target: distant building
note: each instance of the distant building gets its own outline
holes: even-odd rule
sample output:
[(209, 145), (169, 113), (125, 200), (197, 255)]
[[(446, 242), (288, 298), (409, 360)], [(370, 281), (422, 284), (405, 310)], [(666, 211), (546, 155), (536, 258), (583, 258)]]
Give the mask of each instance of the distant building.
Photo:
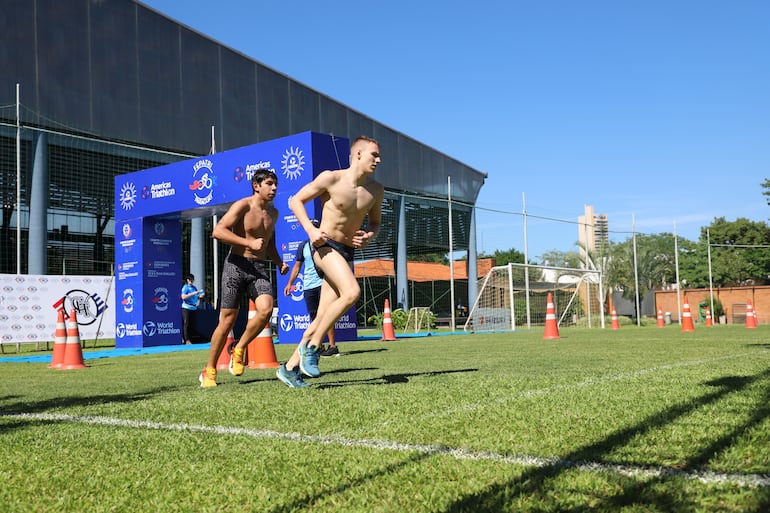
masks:
[(608, 218), (606, 214), (595, 214), (593, 206), (586, 205), (584, 215), (578, 216), (578, 239), (581, 248), (580, 250), (581, 258), (584, 260), (586, 248), (589, 252), (594, 252), (602, 247), (606, 247), (609, 243)]

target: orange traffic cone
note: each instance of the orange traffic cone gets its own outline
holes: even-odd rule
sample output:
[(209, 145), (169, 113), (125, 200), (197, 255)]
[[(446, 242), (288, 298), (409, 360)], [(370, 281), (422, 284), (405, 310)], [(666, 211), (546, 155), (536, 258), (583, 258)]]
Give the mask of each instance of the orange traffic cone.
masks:
[(614, 330), (618, 330), (621, 328), (620, 327), (616, 311), (614, 307), (615, 306), (611, 306), (611, 329)]
[(276, 368), (280, 366), (276, 356), (269, 319), (264, 327), (254, 340), (248, 344), (248, 368)]
[(382, 328), (383, 332), (381, 340), (384, 341), (395, 341), (396, 339), (393, 326), (390, 307), (388, 299), (386, 297), (384, 305), (384, 309), (383, 326)]
[(657, 315), (657, 327), (660, 328), (664, 328), (665, 324), (662, 310), (658, 308)]
[(86, 368), (84, 363), (76, 312), (73, 308), (71, 312), (68, 325), (64, 356), (60, 369), (65, 370)]
[(705, 308), (705, 326), (713, 326), (712, 316), (711, 315), (709, 307)]
[(48, 368), (61, 368), (64, 358), (67, 339), (67, 330), (64, 318), (64, 309), (59, 309), (58, 313), (53, 350), (51, 362)]
[(682, 320), (682, 332), (693, 332), (695, 331), (691, 314), (690, 309), (689, 302), (687, 296), (684, 297)]
[(756, 318), (751, 299), (747, 299), (747, 306), (745, 326), (747, 328), (757, 328), (757, 323)]
[(232, 350), (236, 343), (234, 336), (233, 331), (231, 330), (226, 340), (226, 342), (219, 355), (216, 368), (218, 370), (225, 370), (229, 368), (230, 358)]
[(544, 339), (560, 339), (558, 328), (554, 303), (552, 293), (549, 292), (547, 298), (545, 325)]

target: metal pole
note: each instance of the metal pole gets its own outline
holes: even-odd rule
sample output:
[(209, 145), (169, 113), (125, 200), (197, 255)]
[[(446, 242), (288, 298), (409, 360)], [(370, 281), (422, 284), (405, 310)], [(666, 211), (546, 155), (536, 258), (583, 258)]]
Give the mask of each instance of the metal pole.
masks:
[[(212, 307), (216, 309), (218, 306), (219, 282), (219, 273), (218, 240), (212, 237), (213, 272), (213, 294), (212, 298), (213, 302)], [(216, 153), (215, 132), (215, 126), (211, 125), (211, 143), (210, 154)], [(212, 216), (212, 232), (218, 222), (218, 217), (216, 214)]]
[(448, 176), (448, 218), (449, 251), (450, 269), (450, 289), (451, 311), (451, 330), (456, 331), (455, 307), (454, 270), (453, 241), (452, 210), (451, 187), (451, 176)]
[[(527, 222), (525, 193), (522, 193), (522, 202), (523, 224), (524, 245), (525, 273), (524, 277), (525, 279), (525, 303), (527, 323), (527, 329), (531, 331), (530, 296), (528, 262)], [(511, 280), (511, 271), (509, 267), (509, 280)]]
[(713, 285), (712, 266), (711, 260), (710, 241), (710, 232), (707, 228), (707, 253), (708, 265), (709, 281), (710, 301), (710, 305), (711, 311), (712, 321), (715, 314), (714, 307)]
[(641, 325), (640, 319), (641, 315), (640, 306), (639, 291), (638, 268), (638, 263), (637, 248), (635, 226), (635, 218), (632, 213), (632, 226), (633, 248), (634, 266), (635, 288), (636, 313), (637, 319), (637, 326), (640, 327)]
[(16, 207), (17, 212), (16, 225), (17, 274), (21, 275), (21, 154), (20, 147), (21, 143), (20, 128), (20, 85), (18, 82), (16, 85), (16, 197)]
[(679, 272), (678, 249), (678, 241), (676, 229), (676, 224), (674, 221), (674, 229), (675, 257), (676, 282), (677, 292), (677, 307), (678, 321), (680, 326), (682, 322), (681, 317), (681, 292)]

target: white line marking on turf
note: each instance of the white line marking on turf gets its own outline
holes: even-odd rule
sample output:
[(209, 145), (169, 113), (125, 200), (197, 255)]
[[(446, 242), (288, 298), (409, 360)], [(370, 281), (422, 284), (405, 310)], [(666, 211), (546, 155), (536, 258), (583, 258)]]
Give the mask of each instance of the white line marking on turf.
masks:
[[(590, 378), (580, 382), (532, 390), (525, 390), (506, 397), (502, 397), (489, 401), (468, 404), (423, 416), (427, 418), (433, 418), (440, 416), (453, 415), (460, 412), (474, 411), (518, 399), (528, 398), (545, 395), (554, 392), (563, 391), (639, 377), (643, 375), (676, 368), (700, 365), (731, 359), (749, 356), (756, 356), (770, 351), (765, 350), (758, 352), (750, 352), (711, 358), (671, 364), (642, 369), (626, 373)], [(389, 423), (385, 422), (383, 426)]]
[(699, 470), (686, 471), (669, 467), (646, 467), (583, 461), (573, 461), (556, 458), (546, 458), (523, 455), (509, 455), (491, 452), (424, 444), (406, 444), (384, 440), (364, 439), (351, 439), (294, 433), (284, 433), (276, 431), (217, 426), (140, 421), (98, 416), (80, 416), (64, 414), (23, 414), (0, 414), (2, 417), (29, 420), (54, 421), (168, 431), (176, 431), (247, 436), (254, 438), (274, 439), (308, 443), (313, 443), (405, 452), (414, 452), (430, 455), (448, 456), (460, 460), (487, 461), (539, 468), (550, 466), (573, 469), (589, 472), (609, 472), (631, 477), (644, 479), (664, 477), (677, 477), (699, 481), (706, 484), (731, 484), (743, 487), (758, 488), (770, 487), (770, 476), (758, 474), (730, 474)]

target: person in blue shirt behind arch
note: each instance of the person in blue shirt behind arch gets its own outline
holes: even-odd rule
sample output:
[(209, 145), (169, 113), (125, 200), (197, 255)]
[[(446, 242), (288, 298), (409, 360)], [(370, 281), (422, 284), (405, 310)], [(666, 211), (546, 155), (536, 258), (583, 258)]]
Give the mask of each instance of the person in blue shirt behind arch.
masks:
[(200, 300), (205, 293), (204, 290), (198, 290), (193, 284), (195, 277), (190, 273), (185, 278), (185, 283), (182, 288), (181, 292), (182, 308), (183, 332), (183, 344), (191, 344), (191, 337), (192, 325), (194, 322), (194, 316), (199, 304)]
[[(302, 281), (304, 301), (312, 322), (317, 316), (323, 279), (318, 275), (311, 253), (309, 240), (304, 240), (297, 249), (294, 265), (291, 270), (287, 285), (284, 290), (284, 295), (289, 296), (294, 289), (294, 284), (304, 263), (304, 269)], [(339, 355), (339, 350), (336, 344), (334, 326), (327, 333), (328, 340), (329, 344), (327, 348), (321, 351), (320, 356), (332, 356)], [(311, 222), (317, 229), (320, 225), (320, 221), (314, 218)]]

